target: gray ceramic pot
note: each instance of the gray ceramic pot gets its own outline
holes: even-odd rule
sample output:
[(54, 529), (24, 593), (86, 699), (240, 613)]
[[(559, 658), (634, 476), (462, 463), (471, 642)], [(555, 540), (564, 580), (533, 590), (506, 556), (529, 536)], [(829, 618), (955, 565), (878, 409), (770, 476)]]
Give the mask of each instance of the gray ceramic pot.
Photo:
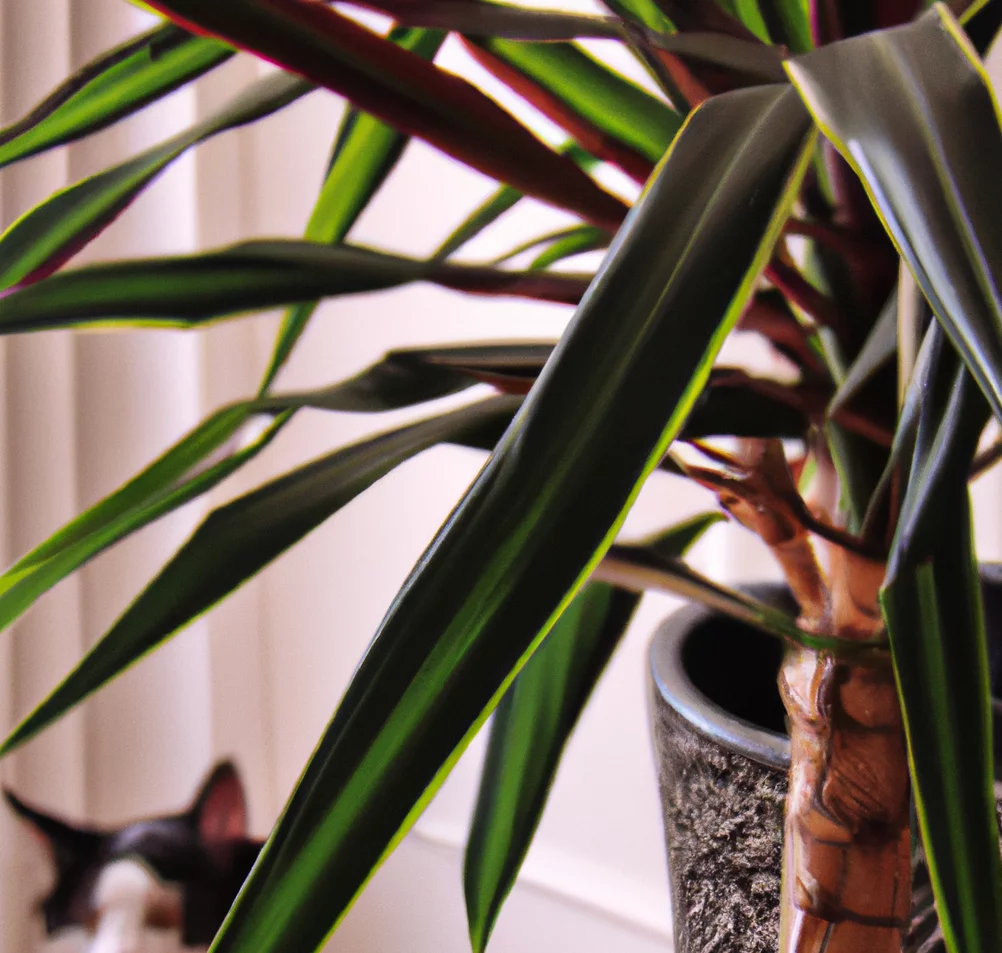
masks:
[[(783, 708), (776, 683), (782, 652), (781, 643), (747, 626), (700, 606), (690, 606), (670, 616), (657, 630), (651, 648), (653, 731), (666, 840), (675, 932), (675, 953), (775, 953), (778, 945), (783, 815), (790, 751)], [(917, 858), (913, 930), (907, 949), (916, 953), (939, 953), (938, 932), (923, 862)], [(996, 567), (985, 567), (986, 620), (990, 631), (1002, 634), (1002, 577)], [(780, 587), (764, 586), (750, 589), (755, 595), (776, 605), (790, 599)], [(1002, 740), (1002, 705), (996, 704), (996, 747)], [(992, 652), (997, 668), (1002, 653)]]

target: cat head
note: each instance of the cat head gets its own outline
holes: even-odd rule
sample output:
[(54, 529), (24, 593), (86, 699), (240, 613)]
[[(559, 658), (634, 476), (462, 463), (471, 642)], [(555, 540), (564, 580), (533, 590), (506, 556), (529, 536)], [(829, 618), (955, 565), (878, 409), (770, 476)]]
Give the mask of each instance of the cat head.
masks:
[(185, 946), (206, 946), (211, 942), (258, 855), (262, 842), (248, 838), (246, 801), (240, 777), (232, 764), (224, 761), (211, 772), (188, 811), (145, 819), (111, 830), (74, 825), (27, 804), (7, 790), (6, 801), (44, 845), (55, 867), (55, 884), (39, 904), (49, 936), (68, 930), (85, 930), (92, 938), (93, 953), (125, 953), (143, 928), (177, 929)]

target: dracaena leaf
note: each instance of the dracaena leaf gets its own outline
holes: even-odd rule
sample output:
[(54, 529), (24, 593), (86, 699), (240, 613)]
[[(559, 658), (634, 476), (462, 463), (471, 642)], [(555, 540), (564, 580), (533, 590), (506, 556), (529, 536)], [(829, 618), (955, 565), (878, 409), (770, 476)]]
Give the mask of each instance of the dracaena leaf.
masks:
[(587, 285), (586, 277), (550, 272), (510, 272), (493, 268), (420, 261), (347, 245), (331, 246), (309, 242), (276, 240), (244, 243), (217, 251), (184, 256), (119, 261), (66, 270), (0, 298), (0, 334), (60, 327), (127, 326), (196, 327), (231, 315), (325, 297), (385, 289), (416, 281), (427, 281), (472, 293), (509, 295), (576, 304)]
[(486, 37), (467, 41), (468, 48), (481, 63), (574, 137), (576, 141), (597, 156), (617, 165), (639, 181), (644, 181), (679, 129), (682, 119), (673, 109), (606, 66), (572, 43), (529, 43)]
[(96, 237), (135, 200), (138, 195), (173, 162), (191, 148), (216, 135), (268, 116), (313, 90), (312, 84), (292, 76), (276, 74), (253, 85), (216, 114), (129, 160), (63, 189), (22, 216), (0, 237), (0, 290), (34, 282), (55, 270)]
[(757, 42), (758, 38), (736, 17), (727, 12), (724, 4), (718, 4), (716, 0), (657, 0), (658, 4), (679, 31), (704, 31), (723, 34)]
[(769, 30), (761, 11), (758, 0), (715, 0), (721, 7), (746, 28), (760, 41), (768, 43), (770, 39)]
[(231, 57), (234, 50), (215, 40), (195, 36), (168, 23), (103, 54), (80, 69), (18, 121), (0, 131), (0, 167), (92, 134), (131, 114), (198, 77)]
[[(589, 583), (563, 612), (542, 644), (512, 684), (495, 713), (464, 861), (464, 885), (471, 940), (475, 953), (484, 951), (500, 909), (516, 878), (540, 820), (566, 744), (594, 688), (621, 639), (641, 596), (603, 583)], [(723, 517), (706, 513), (661, 533), (653, 543), (664, 556), (681, 557), (706, 529)]]
[(553, 152), (508, 113), (466, 81), (383, 38), (327, 6), (308, 0), (215, 0), (210, 5), (198, 0), (157, 0), (153, 5), (171, 18), (256, 53), (349, 99), (359, 108), (403, 132), (424, 139), (460, 161), (541, 200), (574, 211), (593, 224), (616, 230), (627, 210), (621, 201), (602, 189), (568, 159)]
[(373, 871), (406, 831), (531, 653), (607, 549), (641, 484), (658, 465), (704, 383), (723, 338), (736, 321), (774, 244), (813, 150), (813, 128), (789, 87), (762, 87), (715, 99), (693, 114), (639, 203), (549, 363), (484, 468), (391, 606), (247, 883), (215, 941), (216, 953), (313, 951), (340, 920)]
[(829, 405), (828, 414), (836, 418), (840, 409), (845, 406), (858, 395), (865, 385), (881, 368), (885, 367), (897, 350), (897, 295), (893, 294), (890, 298), (855, 359), (848, 369)]
[[(981, 64), (956, 21), (941, 4), (911, 25), (854, 38), (789, 61), (787, 68), (820, 126), (860, 175), (886, 227), (934, 311), (998, 415), (1002, 417), (1002, 258), (1002, 195), (991, 183), (991, 170), (1002, 165), (1002, 139), (995, 104)], [(880, 96), (859, 98), (877, 88)]]
[[(551, 352), (551, 344), (486, 344), (453, 348), (437, 348), (390, 352), (380, 362), (337, 384), (315, 390), (262, 397), (225, 406), (191, 431), (136, 476), (67, 524), (0, 575), (0, 630), (10, 624), (47, 590), (105, 549), (208, 491), (261, 452), (298, 409), (309, 408), (331, 411), (374, 413), (406, 407), (456, 393), (482, 382), (498, 383), (516, 392), (525, 392)], [(248, 441), (242, 436), (255, 419), (272, 421)]]
[(567, 258), (590, 251), (605, 248), (610, 244), (611, 236), (593, 226), (583, 225), (576, 228), (553, 241), (550, 245), (533, 259), (529, 266), (529, 270), (545, 269)]
[(921, 391), (911, 467), (881, 599), (888, 629), (907, 732), (916, 806), (946, 948), (951, 952), (996, 949), (1002, 942), (1002, 877), (994, 799), (990, 685), (982, 603), (974, 552), (967, 482), (971, 461), (988, 414), (986, 401), (936, 324), (929, 331), (923, 370), (911, 387)]
[[(342, 120), (332, 153), (329, 169), (304, 234), (307, 240), (334, 244), (344, 241), (357, 219), (396, 165), (408, 141), (408, 137), (367, 114), (349, 108)], [(274, 345), (271, 359), (260, 386), (261, 393), (268, 390), (305, 330), (319, 302), (302, 302), (289, 309), (284, 316)], [(438, 31), (416, 29), (394, 28), (387, 39), (422, 57), (434, 58), (445, 36)]]
[(654, 0), (603, 0), (604, 5), (622, 18), (661, 33), (668, 34), (673, 31), (672, 23)]
[(844, 640), (816, 635), (800, 628), (794, 617), (781, 609), (767, 604), (744, 592), (728, 588), (698, 573), (679, 559), (660, 553), (654, 540), (638, 545), (614, 544), (593, 572), (593, 578), (635, 592), (658, 591), (678, 596), (704, 605), (753, 627), (772, 637), (839, 656), (848, 656), (874, 648), (872, 643), (849, 643)]
[(618, 38), (622, 35), (616, 18), (526, 8), (506, 3), (486, 2), (482, 0), (356, 0), (358, 5), (384, 14), (405, 25), (439, 29), (475, 36), (487, 36), (551, 42), (573, 39), (577, 37)]
[(809, 7), (807, 0), (759, 0), (760, 11), (773, 41), (786, 45), (792, 53), (805, 53), (814, 46), (811, 37)]
[(212, 512), (126, 611), (51, 694), (17, 726), (0, 747), (0, 756), (15, 749), (217, 603), (400, 463), (441, 442), (483, 442), (485, 433), (496, 438), (518, 404), (518, 398), (498, 397), (376, 436), (336, 451), (268, 483)]
[[(432, 256), (433, 260), (443, 260), (450, 257), (518, 203), (524, 196), (517, 190), (509, 186), (501, 186), (482, 203), (445, 239)], [(585, 171), (591, 171), (600, 163), (597, 159), (570, 140), (560, 149)]]
[(544, 258), (543, 264), (539, 264), (540, 256), (533, 260), (530, 269), (544, 268), (552, 262), (579, 252), (609, 245), (612, 237), (608, 233), (591, 226), (578, 225), (554, 231), (523, 242), (494, 260), (492, 264), (497, 265), (508, 261), (527, 251), (544, 246), (550, 246), (541, 254), (545, 255), (558, 245), (570, 249), (566, 253), (560, 252), (556, 258)]

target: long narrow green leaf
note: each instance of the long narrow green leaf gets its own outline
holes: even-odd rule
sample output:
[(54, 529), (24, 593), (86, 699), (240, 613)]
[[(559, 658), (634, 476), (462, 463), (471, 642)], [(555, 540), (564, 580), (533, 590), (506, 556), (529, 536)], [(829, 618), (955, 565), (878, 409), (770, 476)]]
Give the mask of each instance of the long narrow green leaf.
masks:
[[(480, 205), (445, 239), (432, 256), (432, 260), (446, 260), (515, 205), (524, 197), (522, 193), (510, 186), (501, 186)], [(599, 164), (597, 159), (570, 141), (561, 150), (583, 169), (590, 172)]]
[[(166, 514), (208, 491), (259, 453), (299, 408), (372, 413), (402, 408), (454, 394), (483, 381), (509, 385), (516, 392), (527, 390), (550, 354), (550, 344), (502, 344), (389, 352), (380, 362), (338, 384), (308, 392), (277, 395), (234, 404), (220, 410), (181, 439), (135, 477), (71, 521), (0, 575), (0, 629), (5, 628), (50, 588), (99, 553)], [(274, 421), (251, 443), (234, 449), (231, 445), (252, 417), (265, 415)]]
[(764, 43), (768, 43), (770, 39), (769, 31), (760, 9), (758, 0), (717, 0), (717, 3), (733, 17), (739, 21), (756, 37)]
[(499, 436), (519, 402), (518, 398), (497, 397), (370, 438), (335, 452), (272, 481), (210, 514), (130, 607), (51, 694), (20, 723), (0, 747), (0, 757), (15, 749), (213, 606), (396, 466), (437, 443), (465, 441), (470, 434), (475, 445), (484, 442), (484, 432)]
[(216, 114), (127, 161), (61, 190), (16, 220), (0, 238), (0, 291), (35, 281), (58, 268), (104, 230), (155, 179), (173, 162), (191, 148), (218, 134), (250, 123), (274, 113), (313, 90), (312, 84), (296, 77), (278, 73), (254, 84)]
[(820, 651), (830, 652), (833, 656), (851, 658), (887, 649), (886, 641), (879, 639), (869, 642), (849, 642), (843, 639), (815, 635), (800, 628), (794, 617), (743, 592), (726, 587), (698, 573), (681, 560), (660, 554), (653, 545), (612, 545), (594, 571), (592, 579), (609, 583), (633, 592), (657, 591), (679, 596), (693, 602), (700, 603), (755, 628), (772, 637)]
[[(961, 28), (941, 4), (909, 26), (870, 34), (826, 47), (786, 64), (789, 72), (822, 129), (859, 173), (890, 234), (930, 304), (1001, 420), (1002, 410), (1002, 193), (993, 186), (995, 170), (1002, 167), (1002, 138), (996, 105), (983, 67)], [(879, 88), (878, 98), (868, 94)]]
[(352, 246), (276, 240), (244, 243), (218, 251), (192, 255), (102, 263), (61, 272), (0, 298), (0, 335), (64, 327), (124, 326), (197, 327), (228, 316), (319, 298), (387, 289), (416, 281), (428, 281), (453, 289), (483, 294), (517, 296), (575, 304), (587, 286), (587, 276), (541, 272), (512, 272), (492, 268), (420, 261)]
[(654, 0), (603, 0), (605, 6), (624, 19), (633, 21), (652, 30), (667, 34), (671, 33), (674, 28), (671, 22)]
[(593, 226), (583, 225), (565, 234), (553, 242), (530, 263), (529, 270), (545, 269), (556, 263), (579, 254), (607, 247), (612, 239), (608, 234)]
[(307, 953), (317, 948), (422, 809), (539, 642), (606, 551), (645, 479), (657, 467), (707, 379), (715, 354), (742, 311), (788, 213), (813, 149), (813, 127), (790, 87), (761, 87), (713, 99), (693, 113), (637, 206), (548, 365), (480, 475), (421, 560), (391, 607), (249, 879), (214, 943), (214, 953)]
[[(556, 230), (520, 243), (512, 249), (493, 260), (490, 264), (497, 265), (506, 262), (525, 252), (545, 245), (552, 246), (563, 242), (569, 238), (572, 243), (572, 247), (583, 242), (588, 247), (601, 247), (592, 243), (598, 241), (608, 245), (613, 237), (600, 229), (586, 225), (577, 225)], [(534, 260), (530, 268), (546, 267), (538, 265)]]
[[(681, 125), (682, 119), (676, 111), (638, 86), (617, 74), (573, 43), (529, 43), (500, 39), (477, 39), (469, 41), (527, 77), (610, 138), (622, 143), (652, 163), (656, 163), (665, 152)], [(517, 88), (518, 92), (532, 100), (530, 89)]]
[(193, 35), (168, 23), (97, 57), (68, 79), (20, 120), (0, 131), (0, 167), (92, 134), (127, 116), (200, 76), (231, 57), (234, 51), (218, 41)]
[[(586, 703), (624, 633), (640, 596), (602, 583), (591, 583), (580, 592), (553, 626), (543, 643), (519, 674), (500, 703), (494, 717), (464, 863), (464, 885), (471, 940), (475, 953), (483, 953), (504, 900), (511, 890), (542, 815), (564, 749)], [(679, 558), (721, 516), (707, 513), (661, 534), (656, 542), (659, 552)]]
[(543, 201), (568, 209), (594, 224), (616, 230), (627, 208), (566, 158), (550, 150), (520, 122), (469, 83), (371, 31), (326, 5), (307, 0), (212, 0), (157, 0), (150, 4), (183, 25), (189, 25), (262, 56), (351, 100), (357, 107), (405, 133), (422, 138), (454, 158)]
[[(406, 136), (368, 115), (349, 108), (342, 121), (329, 169), (304, 234), (306, 240), (335, 244), (345, 240), (358, 217), (394, 168), (409, 140)], [(317, 306), (318, 302), (305, 302), (293, 306), (285, 313), (274, 347), (272, 356), (260, 386), (261, 394), (267, 391), (302, 335)], [(388, 36), (389, 40), (425, 58), (433, 59), (444, 39), (444, 34), (430, 30), (394, 28)]]
[(893, 294), (885, 306), (856, 358), (847, 370), (846, 375), (839, 385), (829, 404), (828, 413), (833, 416), (857, 396), (868, 381), (889, 362), (897, 350), (897, 295)]
[(762, 15), (768, 26), (770, 34), (775, 42), (783, 43), (794, 53), (805, 53), (813, 48), (810, 27), (809, 0), (758, 0)]
[(468, 216), (442, 243), (433, 254), (432, 260), (446, 260), (520, 201), (525, 196), (512, 186), (502, 185)]
[(716, 33), (751, 41), (758, 42), (758, 38), (739, 20), (726, 11), (725, 4), (714, 0), (656, 0), (658, 5), (670, 19), (679, 31)]
[(475, 36), (492, 36), (550, 42), (570, 40), (579, 37), (618, 39), (621, 35), (619, 22), (615, 18), (542, 9), (532, 9), (508, 3), (498, 3), (491, 0), (355, 0), (358, 5), (383, 13), (402, 24), (417, 27), (434, 28)]
[(936, 325), (932, 326), (935, 353), (925, 374), (912, 385), (922, 391), (918, 431), (906, 495), (881, 597), (891, 643), (908, 740), (916, 804), (943, 935), (950, 953), (998, 949), (1002, 946), (1002, 876), (993, 790), (993, 755), (988, 658), (978, 573), (974, 552), (967, 483), (970, 465), (988, 415), (988, 404)]

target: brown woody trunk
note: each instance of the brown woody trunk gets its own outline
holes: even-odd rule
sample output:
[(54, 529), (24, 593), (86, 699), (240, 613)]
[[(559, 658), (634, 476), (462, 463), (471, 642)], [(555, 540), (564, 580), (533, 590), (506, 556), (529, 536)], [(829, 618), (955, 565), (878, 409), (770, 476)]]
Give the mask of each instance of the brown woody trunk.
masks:
[[(836, 659), (832, 654), (799, 646), (789, 649), (780, 673), (780, 689), (789, 718), (792, 748), (790, 779), (786, 810), (780, 953), (900, 953), (910, 908), (911, 894), (909, 779), (904, 730), (891, 663), (885, 656), (852, 661)], [(795, 485), (780, 442), (772, 440), (745, 440), (733, 456), (700, 444), (699, 450), (727, 468), (723, 473), (687, 465), (687, 473), (714, 491), (725, 510), (764, 541), (778, 561), (800, 608), (798, 623), (805, 630), (848, 641), (871, 640), (884, 630), (877, 597), (886, 567), (832, 542), (827, 575), (818, 563), (808, 528), (810, 514)], [(819, 498), (815, 509), (823, 515), (827, 508)]]
[[(829, 654), (799, 647), (789, 651), (780, 674), (780, 688), (790, 721), (792, 756), (786, 820), (780, 953), (899, 953), (910, 908), (911, 884), (908, 769), (904, 732), (890, 660), (867, 663), (838, 661)], [(836, 550), (831, 581), (831, 608), (825, 626), (832, 635), (848, 639), (870, 638), (882, 629), (876, 597), (884, 567)]]

